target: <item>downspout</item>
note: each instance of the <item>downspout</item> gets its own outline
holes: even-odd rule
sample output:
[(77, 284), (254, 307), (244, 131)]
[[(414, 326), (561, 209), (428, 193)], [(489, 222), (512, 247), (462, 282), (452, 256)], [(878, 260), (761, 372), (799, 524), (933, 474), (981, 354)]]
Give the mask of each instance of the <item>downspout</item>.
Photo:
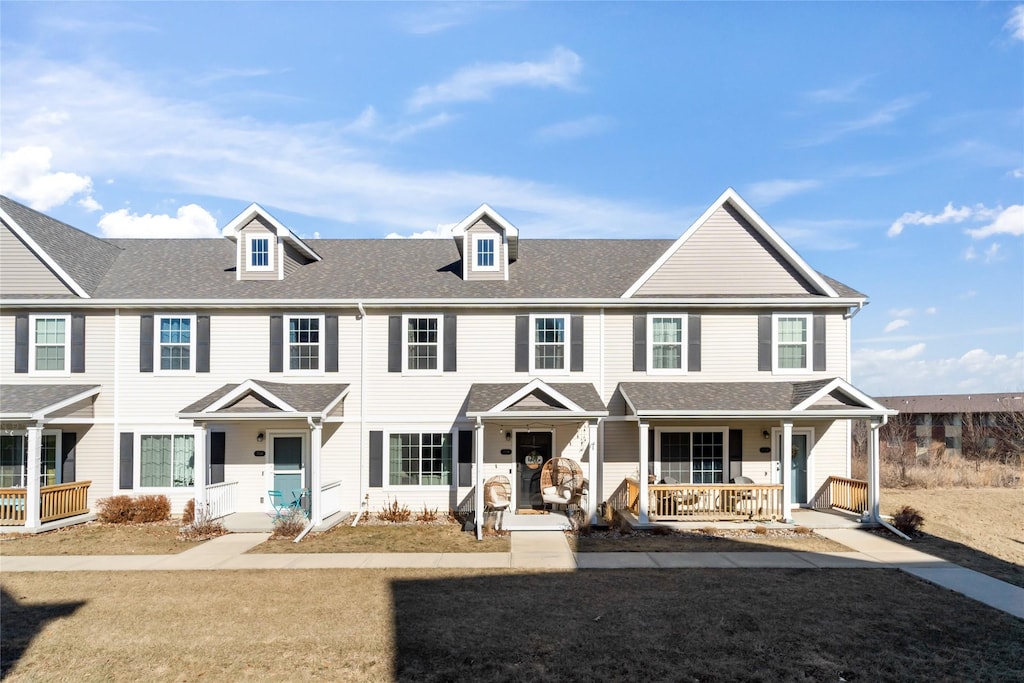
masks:
[[(879, 524), (898, 536), (906, 540), (913, 540), (908, 536), (884, 520), (878, 511), (879, 501), (877, 495), (873, 505), (871, 505), (869, 513), (869, 520)], [(878, 466), (880, 462), (880, 449), (876, 447), (874, 456), (871, 464), (879, 491), (880, 491), (880, 469)], [(871, 427), (873, 431), (877, 432), (888, 423), (888, 416), (883, 413), (881, 422), (876, 426)], [(872, 443), (879, 443), (876, 437), (872, 437)]]
[(360, 329), (360, 396), (359, 429), (360, 433), (359, 440), (359, 484), (360, 504), (351, 526), (355, 527), (369, 505), (369, 496), (364, 486), (364, 470), (366, 434), (365, 429), (366, 399), (366, 380), (365, 376), (366, 360), (366, 311), (362, 302), (357, 302), (357, 308), (359, 313)]

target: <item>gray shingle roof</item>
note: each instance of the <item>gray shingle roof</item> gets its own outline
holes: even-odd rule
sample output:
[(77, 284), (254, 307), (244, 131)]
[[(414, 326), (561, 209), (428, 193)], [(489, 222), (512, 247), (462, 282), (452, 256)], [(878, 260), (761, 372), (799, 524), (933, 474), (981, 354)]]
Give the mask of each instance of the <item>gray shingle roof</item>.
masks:
[(0, 415), (10, 416), (32, 414), (90, 390), (98, 389), (99, 385), (5, 385), (0, 388)]
[(898, 410), (902, 413), (935, 413), (940, 414), (1024, 411), (1024, 392), (1018, 392), (950, 395), (923, 395), (876, 397), (877, 401), (886, 407)]
[(92, 293), (120, 253), (120, 249), (108, 241), (96, 237), (20, 204), (0, 194), (0, 207), (70, 276), (87, 292)]
[[(471, 386), (466, 405), (466, 413), (472, 413), (485, 412), (489, 411), (522, 388), (526, 384), (508, 383), (493, 384), (483, 383), (476, 383)], [(602, 412), (608, 410), (593, 385), (588, 383), (549, 383), (548, 385), (587, 412)]]
[[(349, 384), (337, 384), (283, 383), (252, 380), (252, 382), (293, 407), (298, 413), (321, 413), (348, 388)], [(215, 402), (237, 388), (241, 384), (226, 384), (179, 411), (183, 414), (193, 414), (205, 412)], [(230, 409), (218, 412), (231, 413)]]
[(829, 383), (831, 379), (800, 382), (648, 382), (636, 382), (620, 383), (619, 390), (638, 411), (789, 411)]

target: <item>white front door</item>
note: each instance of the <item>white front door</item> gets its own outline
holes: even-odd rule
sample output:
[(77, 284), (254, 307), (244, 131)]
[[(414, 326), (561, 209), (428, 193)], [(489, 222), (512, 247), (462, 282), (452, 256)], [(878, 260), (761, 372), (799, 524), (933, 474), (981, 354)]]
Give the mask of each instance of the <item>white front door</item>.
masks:
[(292, 434), (274, 434), (269, 437), (270, 449), (268, 454), (267, 485), (268, 490), (276, 490), (281, 492), (284, 503), (292, 503), (295, 493), (306, 487), (305, 450), (305, 435), (300, 433)]

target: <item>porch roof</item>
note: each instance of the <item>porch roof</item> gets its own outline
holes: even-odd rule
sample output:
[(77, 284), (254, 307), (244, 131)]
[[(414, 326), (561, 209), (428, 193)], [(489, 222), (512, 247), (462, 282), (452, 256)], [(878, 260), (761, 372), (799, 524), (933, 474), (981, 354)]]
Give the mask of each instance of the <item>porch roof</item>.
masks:
[(236, 384), (226, 384), (186, 407), (178, 413), (178, 417), (196, 419), (248, 419), (252, 418), (269, 419), (277, 418), (282, 419), (309, 417), (326, 418), (338, 405), (348, 392), (349, 384), (283, 383), (251, 380)]
[(539, 378), (525, 384), (511, 383), (499, 384), (477, 383), (472, 385), (467, 398), (466, 417), (533, 417), (541, 415), (547, 418), (560, 416), (571, 417), (602, 417), (608, 415), (608, 410), (593, 385), (589, 383), (547, 383)]
[(639, 417), (865, 417), (896, 414), (840, 378), (830, 378), (808, 381), (724, 382), (620, 382), (619, 389), (630, 412)]
[(100, 385), (34, 385), (4, 385), (0, 394), (0, 420), (34, 420), (45, 419), (57, 411), (98, 394), (100, 390)]

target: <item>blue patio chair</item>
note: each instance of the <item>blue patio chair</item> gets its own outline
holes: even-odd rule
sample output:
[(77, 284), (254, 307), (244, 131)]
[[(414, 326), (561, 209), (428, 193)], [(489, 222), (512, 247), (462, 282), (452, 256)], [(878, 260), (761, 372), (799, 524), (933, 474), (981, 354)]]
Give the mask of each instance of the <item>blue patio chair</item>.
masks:
[(275, 521), (288, 515), (293, 508), (292, 504), (287, 503), (283, 494), (280, 490), (268, 490), (269, 499), (274, 511), (273, 517)]
[(305, 517), (309, 517), (308, 511), (306, 505), (302, 502), (305, 500), (308, 504), (310, 492), (309, 489), (302, 488), (292, 490), (292, 495), (293, 499), (289, 506), (291, 509), (301, 511)]

